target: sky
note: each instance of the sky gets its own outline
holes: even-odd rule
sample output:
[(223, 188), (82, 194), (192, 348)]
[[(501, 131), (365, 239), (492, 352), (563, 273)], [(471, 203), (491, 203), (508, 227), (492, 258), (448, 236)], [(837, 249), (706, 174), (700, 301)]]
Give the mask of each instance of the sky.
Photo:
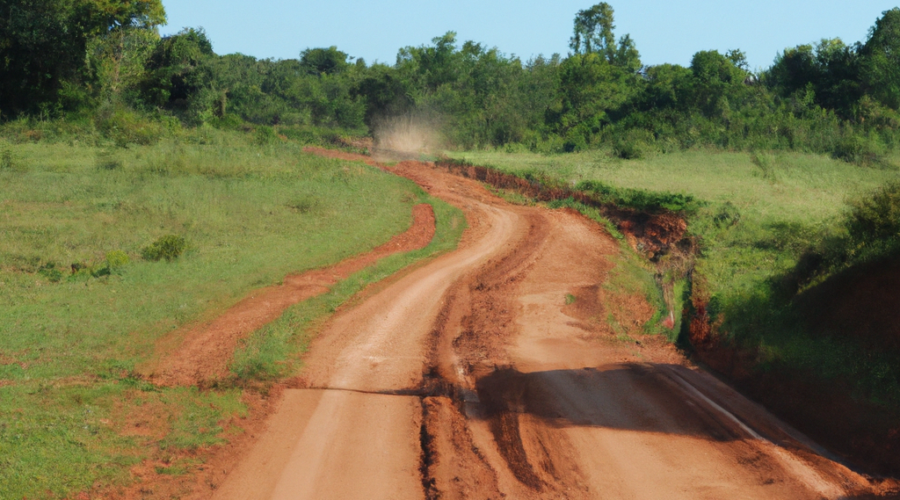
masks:
[[(472, 40), (526, 60), (536, 55), (568, 54), (574, 14), (593, 5), (594, 0), (364, 0), (163, 0), (170, 21), (160, 32), (172, 35), (185, 27), (204, 27), (217, 54), (241, 53), (259, 58), (296, 59), (304, 48), (337, 46), (340, 50), (371, 63), (378, 62), (393, 64), (400, 47), (427, 45), (434, 38), (455, 30), (458, 41)], [(616, 36), (631, 34), (645, 65), (668, 63), (689, 65), (692, 55), (701, 50), (744, 50), (752, 70), (768, 68), (780, 50), (826, 38), (840, 38), (849, 43), (865, 40), (869, 29), (882, 12), (899, 5), (900, 0), (608, 0), (615, 10)]]

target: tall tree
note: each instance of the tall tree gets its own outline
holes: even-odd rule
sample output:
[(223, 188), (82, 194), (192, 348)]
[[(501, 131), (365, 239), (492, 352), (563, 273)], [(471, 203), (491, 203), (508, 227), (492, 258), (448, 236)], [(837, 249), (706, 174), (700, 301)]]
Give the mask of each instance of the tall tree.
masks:
[(570, 41), (570, 47), (576, 55), (582, 55), (595, 53), (606, 59), (611, 64), (626, 68), (631, 71), (637, 71), (641, 66), (638, 52), (632, 39), (626, 34), (617, 42), (615, 37), (614, 12), (613, 8), (606, 2), (601, 2), (588, 9), (579, 11), (576, 15), (574, 22), (574, 33)]
[(884, 105), (893, 109), (900, 109), (900, 8), (896, 8), (883, 12), (882, 16), (871, 29), (868, 39), (861, 50), (862, 79), (866, 88), (867, 93), (871, 95)]
[(160, 0), (4, 0), (0, 5), (0, 75), (0, 113), (9, 114), (31, 111), (48, 103), (55, 102), (60, 89), (66, 81), (77, 81), (84, 77), (87, 44), (91, 38), (104, 35), (114, 30), (128, 27), (153, 28), (165, 22), (165, 13)]

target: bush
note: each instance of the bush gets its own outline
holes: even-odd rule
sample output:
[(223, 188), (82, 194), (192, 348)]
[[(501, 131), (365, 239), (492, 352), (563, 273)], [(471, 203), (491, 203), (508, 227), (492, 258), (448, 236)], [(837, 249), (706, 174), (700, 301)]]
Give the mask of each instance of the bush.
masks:
[(850, 203), (851, 210), (846, 222), (846, 226), (852, 239), (861, 244), (868, 244), (900, 238), (900, 182), (891, 182), (878, 190), (870, 196), (862, 197)]
[(614, 147), (615, 155), (619, 158), (629, 160), (640, 159), (644, 157), (645, 153), (645, 146), (639, 141), (632, 139), (624, 139), (617, 141)]
[(258, 126), (255, 132), (255, 143), (262, 146), (277, 143), (280, 139), (278, 135), (272, 127), (264, 126)]
[(126, 265), (130, 262), (128, 255), (124, 252), (120, 250), (114, 250), (106, 253), (106, 262), (110, 269), (114, 269), (122, 267)]
[(863, 166), (870, 165), (881, 162), (883, 153), (882, 149), (878, 143), (872, 140), (855, 135), (852, 135), (839, 141), (832, 152), (832, 156), (837, 159)]
[(113, 108), (99, 112), (97, 119), (97, 127), (104, 136), (114, 141), (117, 146), (124, 147), (129, 144), (148, 145), (156, 144), (165, 134), (165, 130), (161, 124), (149, 120), (130, 110), (122, 108)]
[(25, 172), (28, 170), (25, 166), (14, 154), (11, 148), (6, 147), (1, 149), (0, 150), (0, 171), (7, 170), (5, 171)]
[(51, 262), (44, 265), (38, 270), (38, 274), (44, 277), (54, 284), (60, 282), (63, 276), (62, 272), (56, 268), (56, 263)]
[(174, 235), (166, 235), (158, 239), (150, 245), (141, 250), (143, 259), (156, 262), (164, 259), (169, 263), (180, 256), (186, 248), (186, 240), (182, 237)]

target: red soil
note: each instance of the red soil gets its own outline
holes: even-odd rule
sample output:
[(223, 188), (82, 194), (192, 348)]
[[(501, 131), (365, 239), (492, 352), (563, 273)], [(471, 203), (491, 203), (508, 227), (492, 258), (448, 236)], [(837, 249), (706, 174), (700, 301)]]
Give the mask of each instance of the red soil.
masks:
[(174, 333), (160, 341), (157, 348), (160, 357), (156, 362), (141, 369), (154, 383), (167, 386), (201, 384), (226, 377), (228, 373), (228, 368), (238, 341), (268, 323), (276, 319), (290, 306), (325, 292), (336, 283), (390, 255), (424, 248), (432, 240), (435, 230), (435, 220), (432, 205), (420, 204), (413, 208), (413, 224), (409, 230), (392, 238), (389, 242), (367, 253), (347, 259), (329, 268), (309, 271), (305, 273), (286, 277), (282, 285), (257, 290), (208, 324), (196, 325)]

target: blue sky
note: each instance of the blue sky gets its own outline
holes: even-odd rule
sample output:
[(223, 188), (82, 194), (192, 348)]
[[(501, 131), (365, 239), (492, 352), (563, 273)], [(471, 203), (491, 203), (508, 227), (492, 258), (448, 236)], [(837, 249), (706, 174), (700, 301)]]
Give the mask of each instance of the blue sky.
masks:
[[(566, 53), (575, 13), (592, 5), (594, 1), (480, 0), (317, 0), (163, 0), (170, 22), (161, 33), (172, 34), (184, 27), (204, 27), (218, 54), (238, 52), (262, 58), (296, 58), (304, 48), (336, 45), (343, 51), (366, 60), (394, 63), (399, 47), (429, 44), (431, 39), (452, 30), (458, 32), (458, 40), (473, 40), (525, 59), (539, 54)], [(768, 67), (779, 50), (827, 37), (839, 37), (849, 43), (863, 40), (881, 12), (898, 5), (900, 0), (639, 0), (613, 1), (618, 35), (631, 34), (645, 64), (673, 63), (687, 65), (695, 51), (739, 48), (745, 52), (752, 68)]]

